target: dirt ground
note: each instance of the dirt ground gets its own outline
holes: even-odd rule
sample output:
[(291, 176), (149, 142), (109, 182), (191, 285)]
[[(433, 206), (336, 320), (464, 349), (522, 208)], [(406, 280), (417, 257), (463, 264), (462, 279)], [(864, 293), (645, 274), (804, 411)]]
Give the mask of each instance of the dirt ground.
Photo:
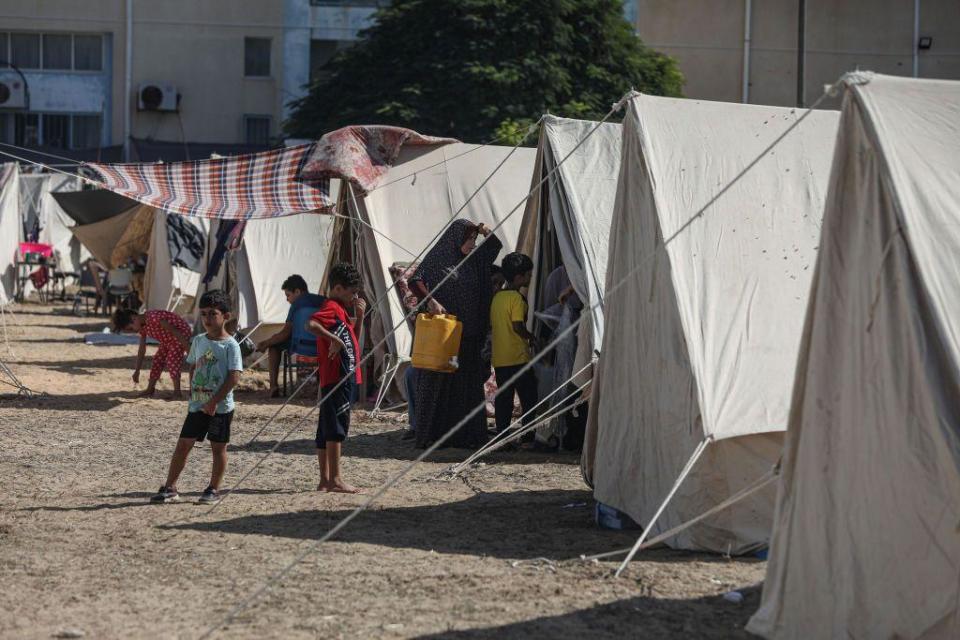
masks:
[[(232, 496), (213, 512), (194, 502), (207, 483), (211, 459), (206, 445), (195, 448), (179, 486), (187, 499), (179, 504), (150, 505), (147, 498), (160, 486), (185, 413), (185, 402), (137, 399), (130, 377), (136, 346), (85, 346), (82, 334), (106, 327), (105, 317), (74, 318), (66, 305), (23, 305), (14, 310), (20, 325), (0, 347), (0, 356), (28, 386), (47, 395), (21, 400), (0, 388), (0, 637), (197, 638), (360, 503), (364, 497), (317, 493), (312, 417)], [(437, 480), (437, 474), (468, 452), (449, 448), (415, 469), (374, 507), (317, 550), (214, 637), (249, 638), (624, 638), (745, 638), (744, 625), (757, 605), (765, 563), (661, 550), (645, 551), (623, 579), (611, 578), (614, 562), (584, 563), (578, 557), (631, 545), (635, 534), (602, 530), (593, 524), (593, 503), (574, 456), (500, 452), (458, 481)], [(406, 418), (398, 414), (375, 419), (359, 410), (344, 453), (346, 478), (372, 492), (417, 454), (401, 437)], [(247, 372), (238, 399), (226, 484), (230, 486), (309, 410), (307, 400), (288, 408), (255, 444), (243, 446), (280, 405), (263, 397), (264, 375)], [(740, 588), (746, 598), (741, 605), (726, 602), (721, 594)]]

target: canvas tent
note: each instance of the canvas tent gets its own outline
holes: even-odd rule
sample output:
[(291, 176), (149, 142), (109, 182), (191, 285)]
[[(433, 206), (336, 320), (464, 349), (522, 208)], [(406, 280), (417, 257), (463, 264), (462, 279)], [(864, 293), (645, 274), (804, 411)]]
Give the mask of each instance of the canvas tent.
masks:
[[(556, 300), (543, 300), (541, 293), (545, 280), (553, 268), (564, 265), (573, 287), (587, 309), (603, 302), (610, 223), (616, 192), (620, 161), (621, 125), (547, 116), (543, 120), (533, 175), (534, 188), (546, 177), (546, 181), (528, 200), (518, 241), (518, 250), (532, 257), (535, 266), (534, 275), (528, 297), (539, 310), (554, 304)], [(603, 331), (603, 307), (591, 309), (591, 321), (582, 323), (590, 333), (586, 336), (591, 346), (600, 347)]]
[[(199, 287), (199, 273), (209, 222), (203, 219), (177, 216), (175, 220), (163, 212), (152, 207), (124, 198), (128, 207), (116, 215), (88, 224), (81, 224), (72, 228), (73, 233), (99, 262), (108, 268), (116, 268), (144, 254), (148, 255), (144, 280), (144, 303), (147, 308), (172, 308), (188, 306), (189, 299)], [(58, 200), (72, 217), (96, 219), (84, 214), (105, 199), (100, 191), (82, 191)], [(174, 259), (170, 247), (181, 244), (182, 231), (175, 228), (175, 224), (192, 226), (204, 246), (199, 247), (196, 264), (187, 264), (188, 258)], [(105, 209), (112, 211), (120, 205), (111, 201)], [(184, 300), (186, 305), (177, 305)]]
[(83, 261), (90, 255), (69, 229), (76, 223), (62, 210), (52, 193), (76, 191), (82, 186), (78, 177), (56, 173), (34, 173), (20, 175), (20, 187), (21, 218), (25, 233), (39, 228), (38, 242), (52, 246), (58, 261), (58, 270), (70, 273), (77, 273)]
[(859, 73), (845, 77), (841, 124), (823, 222), (823, 232), (798, 363), (778, 497), (777, 515), (761, 605), (747, 629), (769, 638), (958, 638), (960, 629), (960, 340), (960, 82), (920, 80)]
[(0, 305), (5, 304), (14, 298), (16, 283), (16, 271), (15, 262), (22, 231), (19, 210), (19, 168), (17, 163), (2, 163), (0, 167)]
[[(587, 368), (602, 343), (604, 291), (609, 231), (619, 173), (621, 125), (545, 116), (542, 123), (532, 182), (534, 195), (527, 202), (518, 242), (518, 250), (532, 257), (535, 268), (528, 296), (532, 312), (528, 318), (530, 327), (538, 334), (561, 335), (580, 315), (580, 305), (559, 305), (554, 292), (546, 294), (548, 281), (555, 268), (563, 267), (588, 317), (582, 319), (577, 329), (568, 333), (554, 348), (552, 360), (538, 365), (538, 383), (542, 399), (561, 387), (545, 407), (552, 408), (589, 381), (591, 371)], [(557, 418), (537, 429), (537, 438), (548, 443), (562, 444), (564, 418)], [(574, 381), (563, 387), (574, 373), (583, 371)]]
[[(319, 292), (329, 249), (333, 223), (332, 216), (317, 213), (307, 213), (290, 216), (250, 220), (245, 223), (242, 245), (236, 250), (229, 253), (208, 284), (199, 284), (198, 295), (208, 289), (223, 288), (231, 292), (236, 306), (239, 328), (250, 329), (260, 325), (258, 332), (251, 335), (255, 341), (276, 331), (285, 322), (289, 306), (281, 289), (282, 282), (290, 275), (297, 274), (302, 275), (313, 293)], [(216, 233), (219, 223), (215, 221), (211, 227), (204, 261), (208, 262), (216, 244)], [(335, 180), (331, 186), (335, 193), (338, 184)]]
[[(365, 195), (352, 184), (341, 188), (337, 210), (349, 219), (336, 218), (330, 261), (353, 260), (360, 267), (370, 302), (381, 300), (371, 331), (371, 339), (380, 342), (408, 313), (396, 289), (385, 295), (394, 280), (389, 271), (393, 265), (407, 265), (426, 249), (452, 216), (484, 223), (493, 228), (503, 222), (496, 234), (504, 246), (501, 257), (515, 248), (522, 218), (522, 200), (529, 191), (529, 181), (535, 158), (535, 150), (520, 148), (511, 153), (511, 148), (452, 143), (403, 147), (393, 167), (383, 175), (379, 186)], [(412, 332), (404, 323), (386, 340), (387, 351), (394, 361), (409, 356), (412, 343)], [(469, 200), (464, 210), (456, 213)]]
[[(631, 96), (623, 126), (623, 155), (610, 235), (603, 345), (594, 377), (583, 462), (584, 472), (597, 500), (626, 512), (636, 521), (647, 526), (691, 461), (692, 469), (649, 532), (656, 535), (701, 514), (767, 473), (779, 458), (804, 309), (819, 235), (819, 225), (838, 117), (835, 112), (813, 111), (798, 124), (803, 110), (663, 98), (637, 94)], [(768, 542), (774, 504), (771, 487), (668, 540), (675, 548), (740, 553)], [(615, 295), (608, 293), (623, 280)]]

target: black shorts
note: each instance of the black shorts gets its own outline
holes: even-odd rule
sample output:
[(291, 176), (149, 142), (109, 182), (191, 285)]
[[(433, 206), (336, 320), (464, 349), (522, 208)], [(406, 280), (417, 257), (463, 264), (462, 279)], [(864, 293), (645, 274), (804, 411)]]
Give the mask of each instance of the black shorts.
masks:
[(220, 413), (211, 416), (201, 411), (188, 413), (180, 434), (180, 438), (192, 438), (202, 442), (206, 436), (211, 442), (228, 443), (230, 439), (230, 428), (234, 412)]
[(315, 442), (318, 449), (326, 449), (326, 442), (342, 442), (346, 439), (349, 429), (351, 408), (354, 396), (355, 382), (347, 381), (334, 390), (337, 385), (330, 385), (321, 389), (321, 398), (326, 398), (319, 407), (318, 425)]

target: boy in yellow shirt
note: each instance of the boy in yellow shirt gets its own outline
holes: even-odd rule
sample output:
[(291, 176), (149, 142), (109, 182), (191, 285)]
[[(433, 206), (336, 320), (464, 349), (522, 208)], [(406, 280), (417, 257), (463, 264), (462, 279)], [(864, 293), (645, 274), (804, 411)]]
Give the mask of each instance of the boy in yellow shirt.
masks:
[[(537, 382), (533, 367), (529, 368), (512, 384), (506, 384), (531, 360), (531, 351), (536, 347), (536, 339), (526, 328), (528, 304), (520, 289), (529, 285), (532, 277), (533, 263), (528, 256), (515, 252), (504, 257), (501, 266), (506, 283), (504, 288), (495, 294), (490, 309), (490, 320), (492, 335), (492, 360), (499, 392), (495, 402), (495, 416), (497, 432), (501, 432), (511, 424), (515, 393), (519, 395), (521, 407), (524, 414), (537, 403)], [(535, 416), (527, 415), (522, 424), (530, 423)], [(533, 439), (533, 433), (523, 439), (528, 442)]]

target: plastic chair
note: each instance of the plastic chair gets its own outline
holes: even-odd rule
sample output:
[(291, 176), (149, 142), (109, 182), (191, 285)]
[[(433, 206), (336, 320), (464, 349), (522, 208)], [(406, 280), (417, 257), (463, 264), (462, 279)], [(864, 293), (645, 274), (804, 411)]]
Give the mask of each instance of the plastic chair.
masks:
[(133, 272), (128, 268), (117, 268), (109, 271), (107, 278), (107, 303), (108, 309), (112, 307), (112, 301), (116, 298), (118, 307), (129, 306), (130, 300), (134, 294), (134, 290), (132, 285), (133, 279)]
[(73, 311), (74, 315), (79, 315), (79, 309), (81, 302), (84, 304), (84, 314), (89, 313), (89, 303), (91, 299), (94, 300), (94, 312), (98, 309), (104, 301), (104, 293), (103, 284), (97, 273), (96, 268), (91, 261), (82, 268), (79, 279), (79, 288), (74, 298)]
[(288, 379), (292, 383), (294, 379), (299, 379), (308, 370), (313, 377), (320, 362), (317, 352), (316, 337), (305, 329), (310, 318), (318, 309), (314, 307), (301, 307), (294, 315), (292, 319), (290, 346), (283, 354), (282, 364), (283, 370), (283, 392), (286, 396), (288, 385)]

